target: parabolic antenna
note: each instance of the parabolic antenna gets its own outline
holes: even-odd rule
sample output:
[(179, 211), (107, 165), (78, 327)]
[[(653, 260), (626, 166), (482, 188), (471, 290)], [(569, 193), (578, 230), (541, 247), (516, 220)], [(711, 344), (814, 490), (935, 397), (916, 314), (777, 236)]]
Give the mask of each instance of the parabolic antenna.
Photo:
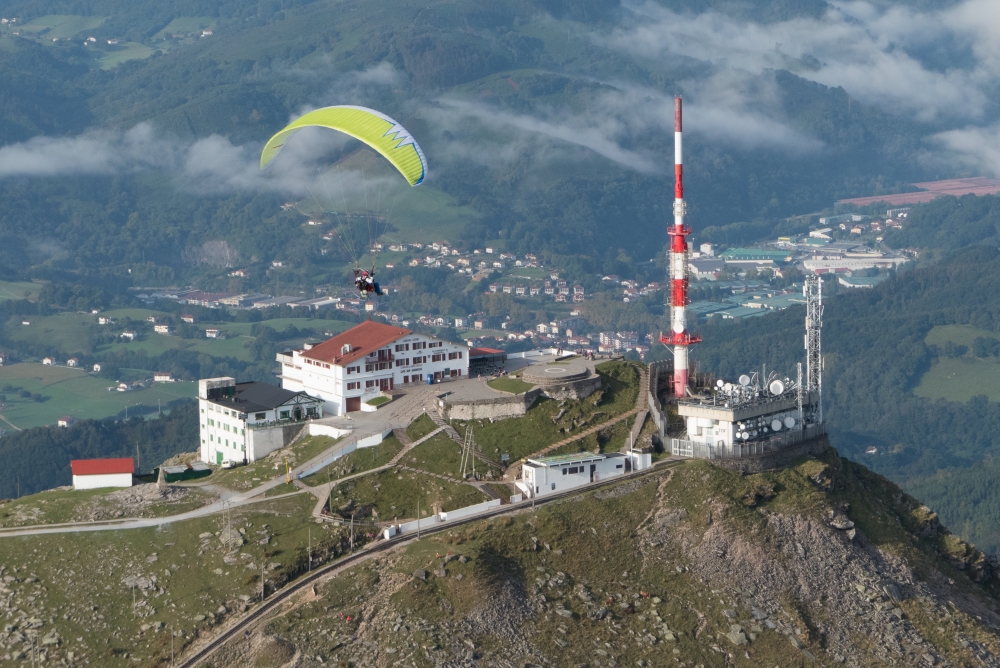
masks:
[(727, 393), (733, 392), (732, 391), (734, 386), (730, 383), (726, 383), (723, 387), (723, 390)]
[(740, 385), (745, 387), (749, 385), (751, 380), (749, 376), (744, 374), (739, 377), (738, 381)]
[(794, 418), (790, 417), (786, 417), (784, 420), (784, 424), (786, 428), (790, 428), (794, 427), (796, 422)]
[(716, 383), (717, 387), (722, 388), (724, 385), (725, 384), (723, 380), (722, 379), (718, 379)]
[(758, 435), (758, 431), (757, 430), (753, 430), (751, 433), (751, 436), (755, 437)]
[(785, 392), (785, 387), (784, 383), (780, 380), (775, 380), (770, 383), (769, 387), (769, 391), (775, 396), (780, 395)]
[(771, 429), (776, 432), (781, 430), (782, 426), (782, 422), (778, 419), (774, 419), (771, 423)]

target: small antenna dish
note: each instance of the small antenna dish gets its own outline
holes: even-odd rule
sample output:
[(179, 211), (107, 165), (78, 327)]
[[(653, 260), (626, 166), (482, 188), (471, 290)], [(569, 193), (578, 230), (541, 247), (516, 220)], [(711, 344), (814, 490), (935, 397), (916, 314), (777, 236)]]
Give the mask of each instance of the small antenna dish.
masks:
[(778, 419), (774, 419), (771, 423), (771, 429), (776, 432), (781, 430), (782, 426), (782, 422)]
[(716, 385), (718, 388), (722, 388), (724, 385), (725, 384), (723, 380), (722, 379), (718, 379), (716, 383)]
[(775, 380), (770, 383), (769, 388), (771, 394), (776, 396), (784, 393), (785, 389), (785, 384), (780, 380)]
[(750, 376), (744, 374), (739, 377), (738, 381), (741, 386), (745, 387), (749, 385), (751, 381)]
[(727, 393), (731, 393), (734, 387), (731, 383), (727, 383), (723, 386), (723, 390)]
[(784, 420), (784, 424), (786, 428), (790, 429), (795, 426), (796, 422), (794, 418), (790, 417), (786, 417)]

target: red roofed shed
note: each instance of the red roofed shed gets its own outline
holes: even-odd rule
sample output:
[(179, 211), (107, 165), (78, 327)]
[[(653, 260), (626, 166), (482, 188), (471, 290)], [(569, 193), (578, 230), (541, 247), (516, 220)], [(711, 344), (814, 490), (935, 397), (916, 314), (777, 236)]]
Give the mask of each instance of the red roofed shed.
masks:
[(73, 476), (73, 483), (74, 489), (90, 489), (112, 487), (131, 487), (134, 470), (134, 461), (130, 458), (106, 458), (104, 459), (95, 459), (73, 460), (70, 463)]

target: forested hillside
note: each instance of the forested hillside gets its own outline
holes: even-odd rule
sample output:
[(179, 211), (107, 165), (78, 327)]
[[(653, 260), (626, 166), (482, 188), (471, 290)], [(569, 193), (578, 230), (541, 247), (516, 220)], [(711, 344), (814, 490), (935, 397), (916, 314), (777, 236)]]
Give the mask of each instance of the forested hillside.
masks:
[[(720, 74), (712, 63), (685, 57), (650, 62), (606, 44), (636, 17), (617, 1), (502, 0), (431, 5), (400, 0), (381, 2), (103, 2), (16, 2), (6, 8), (27, 23), (48, 15), (93, 16), (100, 25), (48, 46), (8, 32), (0, 37), (0, 78), (11, 93), (0, 98), (0, 130), (6, 145), (39, 135), (62, 136), (63, 140), (31, 140), (21, 149), (36, 158), (29, 168), (0, 165), (0, 194), (8, 204), (0, 214), (1, 262), (6, 272), (50, 278), (72, 272), (94, 282), (106, 276), (132, 284), (209, 283), (233, 263), (261, 263), (296, 256), (283, 284), (327, 282), (347, 258), (317, 238), (302, 238), (300, 213), (279, 210), (289, 194), (308, 201), (310, 193), (281, 179), (257, 176), (253, 158), (264, 140), (291, 117), (311, 106), (346, 103), (370, 105), (404, 121), (419, 139), (433, 169), (425, 188), (440, 193), (433, 206), (453, 209), (450, 242), (464, 244), (500, 243), (510, 251), (577, 256), (581, 276), (623, 253), (637, 262), (651, 257), (663, 246), (662, 229), (670, 210), (672, 134), (668, 123), (672, 94), (687, 92), (693, 105), (711, 102), (691, 81)], [(927, 172), (913, 159), (923, 130), (847, 94), (780, 69), (741, 75), (735, 84), (742, 98), (761, 99), (794, 139), (769, 145), (756, 139), (722, 140), (693, 128), (687, 155), (692, 222), (696, 229), (756, 219), (766, 221), (828, 207), (836, 197), (898, 190)], [(808, 3), (664, 3), (675, 10), (714, 9), (765, 22), (820, 15), (828, 6), (818, 0)], [(101, 70), (88, 54), (112, 37), (156, 49), (151, 56)], [(432, 239), (440, 235), (432, 216), (415, 216), (406, 194), (396, 204), (401, 238)], [(163, 35), (183, 17), (208, 17), (215, 27), (211, 38), (181, 41)], [(349, 143), (306, 158), (302, 169), (324, 169), (358, 147)], [(206, 242), (226, 242), (228, 262), (214, 262), (198, 251)], [(277, 287), (262, 270), (244, 286)], [(98, 40), (90, 47), (75, 41), (87, 35)]]
[(17, 493), (28, 494), (58, 486), (72, 484), (69, 460), (105, 457), (135, 457), (138, 448), (139, 464), (145, 474), (179, 451), (178, 444), (196, 445), (198, 438), (197, 404), (191, 400), (177, 403), (167, 414), (148, 420), (140, 416), (128, 419), (90, 420), (83, 421), (69, 428), (36, 428), (4, 436), (0, 441), (0, 458), (4, 463), (4, 473), (0, 478), (0, 498), (14, 498)]
[[(1000, 545), (1000, 533), (994, 518), (1000, 517), (1000, 493), (988, 481), (996, 468), (994, 458), (1000, 456), (1000, 404), (980, 394), (964, 402), (925, 399), (912, 392), (938, 360), (955, 355), (980, 356), (982, 364), (992, 364), (993, 347), (985, 344), (1000, 339), (1000, 252), (994, 247), (975, 247), (956, 252), (938, 264), (908, 272), (867, 291), (851, 291), (826, 300), (823, 332), (825, 409), (832, 443), (845, 454), (902, 484), (940, 513), (943, 519), (973, 541), (991, 550)], [(772, 315), (736, 323), (718, 321), (703, 327), (704, 343), (693, 349), (700, 365), (730, 378), (766, 363), (768, 367), (794, 378), (796, 362), (803, 361), (802, 338), (804, 310), (800, 306)], [(977, 350), (947, 349), (925, 342), (928, 332), (939, 325), (968, 325), (987, 332)], [(867, 446), (877, 446), (876, 456), (865, 456)]]

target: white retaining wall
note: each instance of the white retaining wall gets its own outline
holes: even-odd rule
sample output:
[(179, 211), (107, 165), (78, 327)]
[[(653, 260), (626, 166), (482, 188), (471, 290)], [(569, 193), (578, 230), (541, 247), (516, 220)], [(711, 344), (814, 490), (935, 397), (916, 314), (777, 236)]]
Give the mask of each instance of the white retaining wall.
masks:
[(428, 529), (445, 522), (453, 521), (478, 514), (501, 505), (501, 499), (495, 499), (486, 502), (430, 516), (426, 518), (392, 526), (385, 529), (383, 534), (386, 540), (390, 539), (398, 535), (417, 534), (418, 524), (420, 529)]
[(346, 429), (318, 423), (314, 422), (308, 422), (308, 435), (313, 436), (327, 436), (333, 438), (339, 438), (351, 433), (352, 429)]
[[(381, 443), (393, 431), (389, 429), (383, 432), (370, 435), (346, 444), (336, 452), (297, 474), (297, 478), (301, 479), (313, 474), (359, 448), (372, 447)], [(338, 432), (342, 435), (350, 433), (350, 430), (343, 430), (323, 425), (316, 425), (310, 424), (310, 435), (321, 435), (332, 436), (334, 432)], [(315, 434), (312, 430), (313, 426), (330, 431), (321, 431)]]

